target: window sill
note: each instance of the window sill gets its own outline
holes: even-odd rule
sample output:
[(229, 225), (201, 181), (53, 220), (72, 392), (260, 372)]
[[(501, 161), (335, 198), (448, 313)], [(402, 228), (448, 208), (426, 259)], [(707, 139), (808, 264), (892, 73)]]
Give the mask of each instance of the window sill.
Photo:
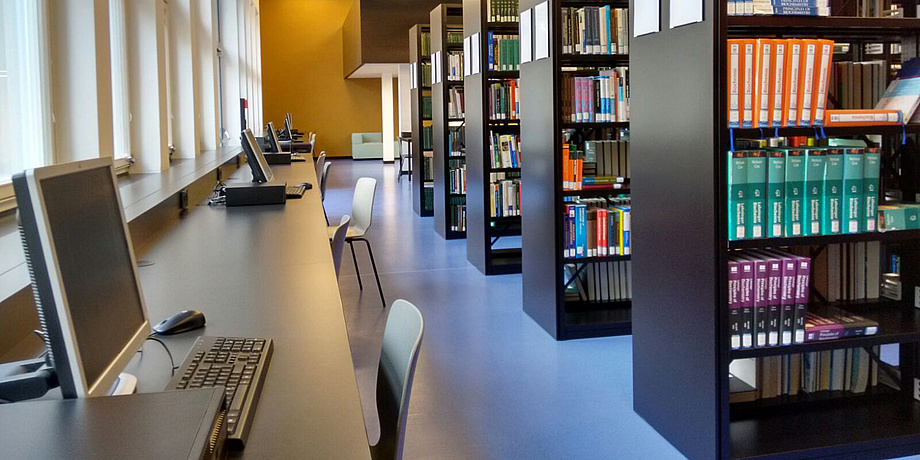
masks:
[[(201, 152), (199, 156), (193, 159), (175, 160), (168, 170), (161, 173), (135, 174), (119, 176), (118, 183), (126, 218), (129, 222), (137, 218), (198, 180), (235, 158), (242, 151), (240, 146), (225, 146), (218, 150)], [(29, 277), (16, 221), (15, 213), (8, 213), (0, 218), (0, 303), (29, 285)], [(15, 207), (15, 198), (12, 199), (11, 209)], [(0, 188), (1, 193), (3, 188), (11, 184), (2, 184)], [(0, 199), (0, 207), (7, 202)]]

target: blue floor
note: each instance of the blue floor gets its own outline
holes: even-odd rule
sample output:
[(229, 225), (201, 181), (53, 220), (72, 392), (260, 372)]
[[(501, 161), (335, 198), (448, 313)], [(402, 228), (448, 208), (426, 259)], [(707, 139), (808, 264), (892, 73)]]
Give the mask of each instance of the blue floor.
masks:
[[(424, 315), (426, 327), (410, 405), (405, 452), (405, 459), (678, 459), (685, 458), (632, 410), (632, 362), (631, 337), (622, 337), (556, 342), (522, 311), (521, 275), (485, 277), (466, 261), (466, 240), (445, 241), (433, 230), (433, 217), (420, 218), (412, 210), (410, 183), (405, 178), (397, 185), (396, 166), (373, 161), (333, 160), (325, 203), (331, 222), (337, 222), (342, 214), (350, 214), (354, 183), (361, 177), (375, 177), (378, 181), (374, 222), (369, 232), (387, 301), (403, 298), (416, 304)], [(348, 331), (370, 438), (375, 439), (377, 431), (373, 402), (376, 370), (385, 319), (364, 246), (357, 249), (365, 291), (359, 291), (350, 254), (344, 256), (340, 284)], [(887, 357), (896, 357), (896, 352), (886, 351)]]
[[(521, 311), (521, 275), (486, 277), (467, 262), (465, 240), (444, 241), (433, 229), (433, 218), (421, 218), (413, 214), (409, 181), (396, 182), (396, 167), (372, 161), (335, 160), (331, 168), (326, 203), (331, 222), (350, 211), (352, 190), (357, 178), (367, 176), (378, 179), (374, 221), (369, 233), (388, 303), (402, 297), (419, 306), (427, 323), (410, 405), (405, 452), (406, 459), (614, 458), (633, 459), (675, 459), (684, 457), (632, 411), (631, 339), (626, 337), (557, 342)], [(364, 247), (357, 249), (365, 290), (359, 291), (349, 253), (344, 256), (340, 288), (364, 407), (372, 407), (375, 374), (385, 319)], [(377, 429), (371, 421), (370, 435), (375, 437)], [(366, 411), (366, 418), (373, 421), (374, 413)]]

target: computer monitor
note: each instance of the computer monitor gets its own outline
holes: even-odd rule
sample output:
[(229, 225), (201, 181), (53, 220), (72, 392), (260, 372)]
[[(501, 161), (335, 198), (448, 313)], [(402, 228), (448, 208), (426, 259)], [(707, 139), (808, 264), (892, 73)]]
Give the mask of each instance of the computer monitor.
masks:
[(284, 129), (285, 134), (288, 139), (293, 141), (293, 131), (288, 117), (286, 117), (284, 121), (283, 129)]
[(112, 160), (105, 158), (32, 169), (16, 175), (12, 179), (18, 206), (20, 229), (32, 282), (32, 288), (49, 352), (49, 360), (54, 369), (65, 398), (91, 397), (107, 394), (121, 373), (151, 332), (136, 266), (136, 260), (116, 182)]
[(266, 129), (267, 133), (268, 140), (273, 152), (280, 153), (287, 153), (283, 151), (272, 122), (268, 122)]
[(273, 176), (272, 172), (261, 150), (255, 137), (250, 129), (246, 128), (241, 135), (241, 141), (246, 158), (251, 170), (253, 182), (262, 183), (268, 182), (272, 180)]

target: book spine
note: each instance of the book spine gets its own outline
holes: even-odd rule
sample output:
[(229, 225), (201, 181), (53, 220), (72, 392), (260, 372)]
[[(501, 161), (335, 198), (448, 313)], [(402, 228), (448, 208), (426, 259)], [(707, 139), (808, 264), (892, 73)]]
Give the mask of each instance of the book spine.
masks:
[(729, 195), (728, 199), (729, 207), (729, 239), (734, 240), (742, 240), (746, 238), (746, 220), (748, 215), (747, 166), (746, 156), (748, 152), (740, 151), (729, 152)]
[(779, 346), (780, 342), (782, 299), (782, 271), (781, 260), (772, 257), (767, 260), (768, 273), (767, 286), (767, 317), (766, 322), (767, 342), (767, 346)]
[(767, 176), (767, 161), (766, 152), (762, 150), (750, 150), (747, 155), (747, 188), (749, 197), (747, 210), (748, 214), (746, 221), (746, 234), (751, 238), (763, 238), (765, 217)]
[(756, 96), (755, 100), (753, 125), (760, 128), (769, 127), (770, 107), (770, 96), (772, 87), (771, 72), (771, 59), (773, 41), (769, 39), (757, 39), (757, 44), (755, 53), (756, 71), (755, 80)]
[(803, 236), (805, 193), (805, 154), (804, 150), (798, 149), (786, 149), (785, 212), (785, 237)]
[(842, 188), (842, 227), (843, 233), (852, 234), (860, 232), (863, 224), (864, 182), (863, 178), (865, 149), (853, 148), (855, 149), (844, 149), (843, 181)]
[(804, 40), (804, 48), (802, 52), (800, 75), (801, 88), (799, 96), (799, 109), (796, 122), (797, 126), (807, 126), (811, 123), (812, 117), (812, 109), (813, 95), (815, 88), (815, 64), (817, 48), (817, 40)]
[(741, 126), (744, 128), (753, 128), (754, 112), (755, 84), (755, 50), (756, 44), (755, 40), (741, 40), (743, 45), (742, 52), (741, 69), (743, 69), (742, 113)]
[(822, 148), (811, 148), (807, 150), (805, 187), (806, 191), (805, 197), (806, 199), (805, 208), (806, 212), (804, 226), (806, 236), (811, 235), (822, 235), (823, 195), (826, 167), (826, 150)]
[(780, 320), (780, 343), (784, 346), (791, 345), (793, 340), (795, 317), (795, 299), (796, 291), (797, 261), (794, 257), (784, 255), (782, 259), (781, 305)]
[(795, 313), (794, 311), (793, 340), (795, 344), (805, 343), (805, 323), (807, 314), (810, 280), (811, 259), (807, 257), (797, 257), (796, 266)]
[(831, 62), (832, 62), (834, 42), (829, 40), (818, 40), (817, 46), (816, 79), (815, 83), (817, 86), (814, 98), (812, 124), (816, 126), (824, 126), (825, 110), (829, 83)]
[(872, 232), (877, 231), (877, 222), (879, 191), (880, 163), (880, 150), (877, 148), (867, 148), (865, 151), (863, 175), (864, 179), (863, 187), (864, 195), (864, 219), (859, 230), (866, 232)]
[(843, 231), (841, 227), (842, 223), (841, 214), (843, 194), (842, 192), (844, 168), (844, 157), (842, 149), (828, 149), (826, 157), (826, 168), (824, 186), (823, 227), (824, 234), (839, 234)]
[(740, 99), (741, 85), (740, 81), (742, 57), (741, 51), (742, 47), (742, 41), (735, 39), (728, 39), (728, 46), (729, 53), (728, 72), (729, 98), (728, 104), (729, 118), (729, 128), (738, 128), (741, 126), (740, 117), (740, 109), (741, 101)]
[(587, 257), (587, 207), (583, 204), (578, 204), (576, 207), (576, 220), (577, 218), (576, 227), (576, 257)]
[(785, 166), (786, 160), (784, 150), (773, 150), (768, 153), (767, 176), (767, 202), (766, 207), (767, 213), (765, 225), (767, 238), (777, 238), (783, 236), (783, 231), (785, 200)]
[(753, 327), (754, 347), (759, 348), (768, 346), (767, 337), (767, 321), (768, 317), (767, 312), (767, 304), (769, 284), (769, 272), (768, 261), (761, 259), (755, 260), (754, 281), (754, 310)]
[(730, 340), (732, 349), (740, 349), (742, 345), (741, 330), (742, 319), (740, 298), (741, 296), (741, 271), (740, 262), (736, 261), (728, 261), (728, 279), (730, 322), (731, 338)]
[(802, 40), (793, 39), (788, 41), (789, 45), (789, 55), (784, 87), (783, 116), (782, 125), (788, 127), (795, 126), (797, 122), (798, 106), (798, 95), (800, 84), (800, 77), (801, 53), (803, 44)]
[(742, 274), (741, 283), (741, 348), (753, 348), (754, 315), (755, 278), (754, 271), (754, 262), (746, 259), (740, 261)]
[(787, 47), (787, 40), (774, 40), (773, 53), (774, 54), (772, 71), (773, 73), (772, 92), (770, 99), (771, 114), (770, 115), (769, 126), (774, 127), (781, 127), (783, 115), (783, 96)]

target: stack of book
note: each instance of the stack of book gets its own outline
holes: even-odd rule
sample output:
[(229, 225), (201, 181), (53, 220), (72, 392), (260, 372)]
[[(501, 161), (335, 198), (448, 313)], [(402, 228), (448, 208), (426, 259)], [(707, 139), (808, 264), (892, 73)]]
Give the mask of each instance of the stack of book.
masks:
[(451, 196), (449, 199), (449, 213), (448, 211), (450, 226), (450, 230), (457, 232), (466, 232), (466, 211), (465, 196)]
[(422, 137), (421, 141), (423, 150), (433, 150), (433, 127), (430, 125), (422, 127)]
[(515, 71), (519, 70), (520, 57), (519, 54), (519, 35), (509, 35), (495, 34), (492, 32), (488, 32), (488, 71)]
[[(735, 403), (780, 397), (823, 392), (835, 392), (859, 394), (877, 386), (879, 382), (879, 371), (878, 362), (872, 359), (868, 351), (860, 348), (852, 348), (741, 360), (732, 363), (730, 379), (738, 379), (742, 382), (730, 381), (730, 402)], [(872, 347), (872, 353), (879, 357), (880, 347)]]
[(423, 187), (423, 209), (429, 210), (433, 210), (434, 202), (434, 191), (433, 187)]
[(770, 15), (805, 16), (819, 16), (824, 17), (832, 15), (829, 0), (728, 0), (728, 16), (737, 16)]
[(432, 120), (432, 99), (430, 95), (425, 95), (422, 99), (422, 118), (425, 120)]
[(609, 302), (626, 301), (631, 299), (631, 260), (623, 261), (591, 263), (580, 271), (572, 264), (563, 265), (563, 273), (566, 287), (565, 294), (565, 300), (571, 302)]
[(621, 255), (630, 255), (631, 206), (629, 198), (594, 198), (575, 200), (564, 205), (563, 229), (564, 235), (563, 258), (573, 258), (598, 257)]
[(447, 30), (447, 44), (463, 44), (463, 34), (462, 30)]
[(728, 84), (729, 90), (728, 113), (728, 127), (733, 128), (761, 128), (795, 126), (823, 126), (833, 57), (834, 42), (829, 40), (799, 39), (728, 39)]
[(789, 138), (789, 147), (729, 151), (728, 179), (729, 191), (729, 240), (861, 233), (877, 231), (880, 163), (880, 149), (859, 147), (801, 147), (808, 144), (803, 138)]
[(454, 194), (466, 194), (467, 189), (466, 182), (466, 168), (464, 164), (463, 166), (451, 168), (449, 176), (449, 193)]
[(518, 0), (487, 0), (487, 15), (489, 22), (519, 22), (519, 4)]
[(448, 117), (456, 119), (459, 118), (464, 118), (465, 114), (465, 106), (464, 91), (463, 87), (450, 87), (448, 90)]
[(504, 173), (490, 173), (490, 197), (491, 217), (500, 217), (519, 216), (521, 208), (521, 183), (520, 178), (510, 178)]
[(575, 76), (567, 73), (563, 75), (562, 85), (563, 91), (563, 122), (571, 123), (586, 122), (629, 122), (628, 92), (628, 67), (618, 67), (612, 69), (600, 71), (598, 76)]
[(520, 137), (516, 134), (499, 134), (492, 131), (490, 139), (490, 156), (492, 168), (519, 168), (521, 164), (520, 141)]
[(879, 231), (904, 230), (920, 229), (920, 204), (916, 203), (894, 203), (883, 205), (878, 207), (878, 223)]
[(612, 190), (625, 188), (630, 175), (629, 151), (628, 146), (630, 142), (623, 140), (591, 140), (585, 142), (583, 148), (573, 143), (567, 143), (563, 145), (563, 190)]
[(835, 64), (834, 71), (831, 75), (830, 95), (839, 105), (840, 109), (872, 109), (876, 107), (885, 92), (889, 75), (887, 61), (879, 60), (864, 62), (840, 62)]
[(429, 87), (432, 85), (431, 74), (431, 64), (422, 62), (421, 66), (422, 78), (421, 77), (422, 87)]
[(465, 129), (462, 127), (450, 127), (448, 134), (449, 152), (449, 156), (454, 157), (461, 157), (465, 155)]
[(423, 32), (421, 35), (421, 47), (420, 54), (423, 56), (427, 56), (431, 54), (430, 47), (431, 40), (431, 36), (430, 32)]
[(447, 54), (448, 62), (447, 63), (444, 74), (447, 81), (463, 81), (463, 56), (461, 51), (452, 51)]
[(562, 45), (564, 54), (592, 55), (601, 54), (628, 54), (628, 35), (629, 31), (628, 16), (628, 9), (622, 8), (612, 8), (608, 5), (602, 6), (589, 6), (578, 8), (562, 7)]
[(516, 120), (520, 118), (519, 93), (519, 84), (517, 79), (491, 83), (488, 88), (489, 114), (489, 120)]

